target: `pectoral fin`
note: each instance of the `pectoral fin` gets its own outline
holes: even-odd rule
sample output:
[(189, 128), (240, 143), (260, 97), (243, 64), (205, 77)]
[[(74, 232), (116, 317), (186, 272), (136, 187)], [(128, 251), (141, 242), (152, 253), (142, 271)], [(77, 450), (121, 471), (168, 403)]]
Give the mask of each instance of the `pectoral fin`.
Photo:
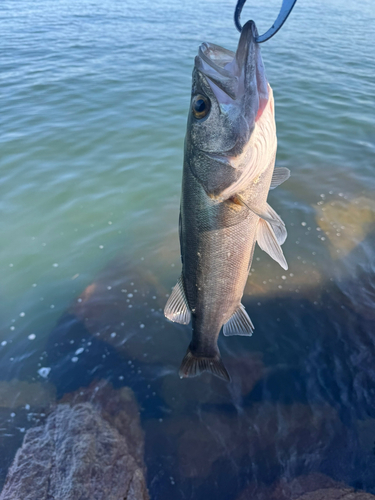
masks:
[(164, 309), (164, 315), (170, 320), (182, 324), (189, 324), (191, 318), (191, 314), (183, 287), (182, 277), (181, 275), (173, 289)]
[(271, 225), (267, 221), (260, 219), (258, 223), (257, 230), (257, 241), (261, 249), (267, 253), (277, 262), (278, 262), (283, 269), (287, 270), (288, 266), (284, 256), (280, 245), (277, 237)]
[(278, 226), (285, 227), (285, 224), (279, 216), (271, 206), (267, 203), (261, 208), (254, 204), (250, 201), (244, 199), (243, 196), (238, 194), (234, 198), (240, 203), (244, 205), (251, 211), (260, 217), (274, 226)]
[(223, 329), (223, 334), (226, 336), (240, 335), (243, 336), (251, 336), (254, 330), (254, 326), (245, 309), (241, 303), (239, 307), (224, 326)]
[(284, 167), (279, 167), (281, 168), (275, 168), (273, 174), (273, 176), (271, 182), (270, 189), (274, 189), (281, 184), (287, 180), (290, 176), (290, 171), (289, 169)]

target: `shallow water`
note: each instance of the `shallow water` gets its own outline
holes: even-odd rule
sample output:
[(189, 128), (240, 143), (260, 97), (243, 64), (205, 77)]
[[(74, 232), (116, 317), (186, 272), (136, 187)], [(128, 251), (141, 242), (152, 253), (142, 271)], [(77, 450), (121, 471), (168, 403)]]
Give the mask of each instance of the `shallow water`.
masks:
[[(286, 223), (289, 235), (283, 249), (290, 267), (287, 273), (257, 249), (243, 301), (256, 328), (253, 338), (221, 338), (220, 350), (233, 380), (229, 386), (206, 375), (194, 380), (178, 380), (177, 371), (189, 341), (190, 328), (167, 323), (161, 314), (164, 303), (180, 272), (177, 226), (184, 138), (193, 60), (200, 42), (209, 41), (234, 49), (239, 38), (232, 23), (233, 5), (220, 0), (197, 3), (86, 1), (4, 1), (0, 5), (1, 180), (0, 315), (0, 478), (2, 482), (26, 429), (42, 418), (50, 401), (91, 381), (107, 377), (116, 386), (132, 386), (141, 405), (146, 444), (149, 488), (152, 498), (217, 499), (270, 498), (269, 488), (315, 472), (375, 494), (375, 308), (375, 212), (374, 189), (375, 117), (373, 112), (375, 55), (374, 12), (372, 1), (342, 3), (337, 0), (298, 3), (284, 28), (261, 48), (268, 76), (275, 93), (278, 145), (277, 164), (291, 169), (292, 178), (270, 194), (269, 201)], [(266, 8), (260, 4), (245, 6), (243, 18), (253, 17), (262, 33), (273, 21), (280, 3), (272, 0)], [(11, 397), (6, 390), (7, 380), (22, 381)]]

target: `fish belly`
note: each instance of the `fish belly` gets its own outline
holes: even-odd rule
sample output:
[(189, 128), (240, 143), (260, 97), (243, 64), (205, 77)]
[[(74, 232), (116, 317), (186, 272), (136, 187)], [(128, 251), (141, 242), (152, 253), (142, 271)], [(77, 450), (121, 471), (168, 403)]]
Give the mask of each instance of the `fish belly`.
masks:
[(226, 323), (239, 306), (247, 279), (256, 240), (256, 230), (259, 217), (246, 208), (230, 202), (218, 202), (211, 200), (188, 168), (184, 168), (181, 210), (181, 249), (183, 264), (183, 280), (186, 297), (193, 317), (193, 326), (195, 335), (216, 341), (222, 325)]

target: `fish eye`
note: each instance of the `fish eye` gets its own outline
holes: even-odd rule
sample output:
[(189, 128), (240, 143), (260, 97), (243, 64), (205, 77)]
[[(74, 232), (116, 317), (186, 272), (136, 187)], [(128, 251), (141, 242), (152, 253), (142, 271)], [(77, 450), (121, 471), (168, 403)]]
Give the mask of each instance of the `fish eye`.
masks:
[(192, 110), (195, 117), (198, 120), (203, 118), (206, 117), (210, 110), (211, 104), (210, 106), (210, 101), (206, 96), (199, 94), (195, 96), (194, 97), (192, 101)]

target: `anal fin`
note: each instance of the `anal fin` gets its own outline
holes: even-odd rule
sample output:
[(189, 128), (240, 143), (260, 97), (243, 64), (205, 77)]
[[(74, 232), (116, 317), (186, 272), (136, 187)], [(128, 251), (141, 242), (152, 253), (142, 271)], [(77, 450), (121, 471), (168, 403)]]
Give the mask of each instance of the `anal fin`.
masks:
[(239, 307), (235, 312), (228, 321), (224, 325), (223, 330), (223, 334), (226, 336), (240, 335), (243, 336), (251, 336), (254, 330), (254, 326), (245, 309), (241, 303)]
[(230, 377), (223, 363), (219, 353), (213, 357), (205, 357), (196, 355), (188, 348), (186, 355), (183, 359), (180, 367), (179, 374), (181, 378), (188, 378), (197, 376), (206, 371), (211, 373), (216, 376), (226, 381), (230, 381)]
[(290, 176), (290, 171), (288, 168), (282, 167), (278, 167), (280, 168), (275, 168), (273, 174), (271, 182), (270, 189), (274, 189), (287, 180)]
[(183, 286), (182, 276), (181, 275), (173, 289), (164, 309), (164, 315), (171, 321), (186, 325), (189, 324), (191, 318), (191, 314), (185, 294)]

